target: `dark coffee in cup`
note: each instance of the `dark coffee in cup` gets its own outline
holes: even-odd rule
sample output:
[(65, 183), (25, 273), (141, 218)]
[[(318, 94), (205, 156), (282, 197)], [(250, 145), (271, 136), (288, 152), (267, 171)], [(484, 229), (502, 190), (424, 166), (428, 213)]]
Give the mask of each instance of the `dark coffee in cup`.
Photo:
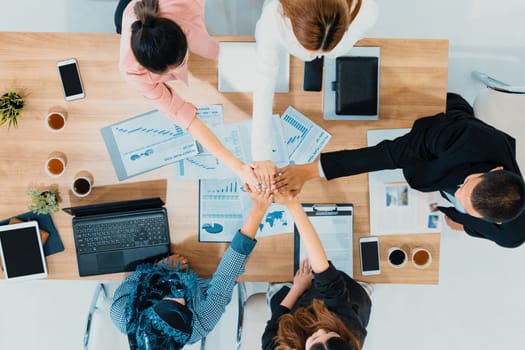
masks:
[(389, 261), (392, 266), (397, 267), (401, 267), (405, 264), (407, 259), (407, 255), (405, 251), (400, 248), (395, 247), (390, 249), (388, 256)]
[(73, 191), (80, 195), (84, 195), (88, 194), (91, 189), (91, 185), (89, 181), (87, 179), (83, 178), (79, 178), (75, 180), (73, 184)]
[(80, 198), (85, 197), (91, 193), (93, 184), (93, 176), (90, 172), (86, 171), (79, 171), (76, 175), (71, 185), (72, 192), (75, 196)]

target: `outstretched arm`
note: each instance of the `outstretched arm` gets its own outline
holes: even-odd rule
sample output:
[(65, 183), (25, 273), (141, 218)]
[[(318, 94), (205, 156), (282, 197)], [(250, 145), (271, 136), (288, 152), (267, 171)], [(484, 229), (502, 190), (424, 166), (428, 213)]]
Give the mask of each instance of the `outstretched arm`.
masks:
[(272, 202), (273, 197), (271, 192), (267, 189), (259, 193), (255, 192), (248, 184), (248, 192), (252, 200), (253, 204), (249, 214), (242, 227), (240, 231), (246, 236), (252, 239), (254, 239), (260, 224), (266, 212), (268, 207)]
[(252, 189), (258, 190), (258, 182), (252, 167), (248, 164), (242, 162), (238, 159), (224, 146), (213, 132), (198, 118), (194, 118), (189, 126), (188, 130), (195, 139), (201, 143), (203, 147), (215, 156), (221, 161), (225, 163), (229, 168), (233, 170), (236, 174), (244, 183), (248, 183)]
[(300, 202), (296, 198), (292, 198), (276, 193), (278, 194), (274, 194), (275, 201), (286, 206), (289, 210), (293, 217), (303, 244), (304, 243), (309, 261), (314, 273), (320, 273), (326, 270), (329, 266), (327, 256), (321, 241), (318, 235), (306, 214)]
[(311, 163), (294, 165), (289, 165), (278, 170), (275, 182), (275, 186), (278, 191), (291, 197), (294, 197), (299, 194), (305, 182), (312, 179), (320, 177), (318, 161), (316, 161)]
[(195, 326), (189, 342), (193, 343), (205, 337), (215, 326), (220, 319), (231, 298), (237, 277), (244, 272), (246, 259), (254, 248), (256, 243), (255, 236), (261, 221), (271, 201), (271, 194), (268, 190), (260, 193), (250, 192), (253, 201), (253, 205), (249, 215), (242, 227), (236, 234), (233, 239), (230, 246), (223, 256), (215, 273), (210, 281), (205, 299), (195, 306)]

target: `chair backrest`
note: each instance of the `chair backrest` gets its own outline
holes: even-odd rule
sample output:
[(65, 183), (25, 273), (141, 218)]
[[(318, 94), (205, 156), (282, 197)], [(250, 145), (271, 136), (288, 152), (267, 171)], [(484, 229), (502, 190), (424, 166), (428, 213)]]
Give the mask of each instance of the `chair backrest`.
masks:
[(93, 349), (102, 350), (129, 350), (129, 344), (126, 336), (120, 333), (112, 322), (108, 312), (110, 308), (113, 296), (114, 288), (109, 287), (109, 284), (99, 283), (95, 289), (87, 319), (86, 326), (86, 330), (83, 341), (83, 350)]
[(484, 88), (478, 95), (474, 103), (474, 113), (476, 117), (495, 127), (507, 133), (516, 139), (516, 158), (521, 171), (525, 174), (525, 94), (506, 93), (488, 88)]

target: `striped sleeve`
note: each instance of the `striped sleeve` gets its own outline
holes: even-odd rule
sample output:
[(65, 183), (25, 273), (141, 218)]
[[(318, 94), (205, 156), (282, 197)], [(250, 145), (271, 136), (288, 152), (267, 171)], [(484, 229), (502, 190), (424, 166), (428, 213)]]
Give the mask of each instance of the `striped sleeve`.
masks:
[(232, 243), (223, 256), (216, 271), (211, 280), (205, 298), (194, 307), (194, 320), (192, 334), (189, 343), (197, 342), (211, 332), (220, 319), (231, 299), (237, 277), (245, 272), (245, 263), (247, 258), (255, 246), (256, 241), (244, 236), (239, 230), (233, 239)]
[(126, 277), (126, 278), (119, 286), (116, 290), (114, 294), (113, 301), (110, 310), (110, 316), (113, 322), (120, 332), (126, 334), (126, 305), (132, 291), (142, 272), (135, 271)]

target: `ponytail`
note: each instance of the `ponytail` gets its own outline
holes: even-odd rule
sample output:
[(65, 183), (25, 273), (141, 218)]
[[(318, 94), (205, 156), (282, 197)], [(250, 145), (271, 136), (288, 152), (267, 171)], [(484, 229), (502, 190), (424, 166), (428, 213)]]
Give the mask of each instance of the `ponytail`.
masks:
[(159, 8), (159, 4), (158, 0), (141, 0), (136, 3), (134, 7), (134, 12), (137, 17), (138, 21), (140, 21), (142, 25), (146, 24), (153, 19), (157, 17)]
[(185, 58), (188, 47), (185, 33), (178, 24), (167, 18), (159, 17), (159, 0), (141, 0), (136, 3), (134, 7), (134, 12), (138, 20), (131, 25), (131, 47), (135, 57), (142, 66), (152, 72), (158, 74), (163, 73), (170, 68), (181, 64)]

